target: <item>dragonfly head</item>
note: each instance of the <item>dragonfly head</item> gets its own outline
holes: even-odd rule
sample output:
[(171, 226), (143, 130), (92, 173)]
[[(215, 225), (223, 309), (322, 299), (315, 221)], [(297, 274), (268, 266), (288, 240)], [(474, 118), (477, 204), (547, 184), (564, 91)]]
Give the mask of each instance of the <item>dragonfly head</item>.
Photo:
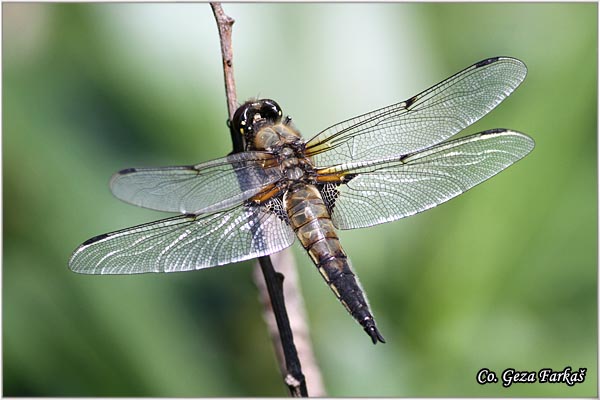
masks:
[(276, 124), (280, 122), (283, 114), (280, 106), (274, 100), (268, 99), (260, 99), (258, 100), (250, 100), (241, 105), (234, 114), (232, 121), (233, 127), (235, 131), (240, 133), (245, 136), (247, 142), (251, 142), (255, 134), (262, 126)]

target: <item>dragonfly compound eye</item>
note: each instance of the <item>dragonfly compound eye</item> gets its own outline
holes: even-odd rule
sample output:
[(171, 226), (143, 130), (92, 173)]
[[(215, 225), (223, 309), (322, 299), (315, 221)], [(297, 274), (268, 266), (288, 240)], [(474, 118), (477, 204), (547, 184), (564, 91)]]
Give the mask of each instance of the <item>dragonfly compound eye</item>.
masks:
[(283, 114), (280, 106), (274, 100), (268, 99), (264, 99), (257, 102), (261, 104), (260, 111), (261, 117), (274, 124), (280, 122)]
[(234, 114), (232, 121), (233, 127), (235, 131), (240, 133), (245, 136), (252, 136), (257, 129), (267, 124), (276, 124), (282, 119), (282, 111), (279, 105), (274, 100), (266, 99), (262, 99), (260, 100), (249, 100), (238, 108)]

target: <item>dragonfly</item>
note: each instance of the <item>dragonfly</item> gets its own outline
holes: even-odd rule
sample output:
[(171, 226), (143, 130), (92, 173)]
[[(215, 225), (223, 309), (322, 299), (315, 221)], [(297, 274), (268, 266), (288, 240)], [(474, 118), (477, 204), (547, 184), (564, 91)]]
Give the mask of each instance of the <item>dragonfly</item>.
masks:
[(340, 244), (338, 230), (363, 228), (400, 219), (430, 209), (455, 197), (495, 175), (531, 152), (535, 143), (528, 135), (509, 129), (493, 129), (454, 139), (449, 139), (487, 114), (515, 90), (525, 78), (528, 69), (522, 61), (508, 57), (493, 57), (476, 63), (409, 99), (335, 124), (306, 140), (273, 99), (252, 99), (241, 105), (230, 120), (231, 128), (245, 138), (245, 151), (195, 165), (154, 168), (129, 168), (116, 173), (110, 181), (111, 192), (119, 199), (134, 205), (181, 215), (96, 236), (84, 242), (72, 254), (68, 264), (72, 271), (85, 274), (130, 274), (197, 270), (261, 257), (286, 249), (298, 239), (330, 288), (352, 317), (362, 326), (374, 344), (385, 341), (376, 324), (362, 288), (358, 282), (347, 254)]

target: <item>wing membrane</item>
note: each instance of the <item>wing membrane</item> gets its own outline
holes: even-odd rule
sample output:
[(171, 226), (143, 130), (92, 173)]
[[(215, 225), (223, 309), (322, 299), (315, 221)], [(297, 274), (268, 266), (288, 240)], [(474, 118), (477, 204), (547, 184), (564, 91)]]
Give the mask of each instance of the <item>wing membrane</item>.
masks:
[(322, 192), (332, 211), (331, 215), (333, 223), (340, 229), (350, 229), (366, 227), (399, 219), (434, 207), (462, 193), (493, 176), (528, 154), (534, 147), (534, 141), (526, 135), (513, 131), (497, 129), (483, 132), (437, 145), (423, 151), (383, 161), (360, 163), (338, 166), (338, 172), (346, 171), (349, 177), (356, 174), (348, 183), (337, 186), (330, 184), (325, 186)]
[(262, 206), (252, 206), (240, 205), (230, 210), (202, 215), (182, 215), (98, 236), (83, 243), (73, 254), (69, 262), (70, 268), (75, 272), (89, 274), (132, 274), (152, 272), (171, 272), (201, 269), (254, 258), (273, 253), (288, 247), (294, 242), (295, 234), (286, 222), (286, 217), (280, 200), (274, 199)]
[(238, 204), (260, 192), (264, 187), (281, 179), (281, 173), (279, 167), (271, 167), (273, 155), (262, 152), (246, 152), (235, 154), (219, 159), (196, 165), (157, 168), (129, 169), (121, 171), (113, 176), (110, 184), (112, 192), (117, 198), (132, 204), (161, 211), (188, 213), (204, 213), (222, 210)]
[(338, 164), (387, 158), (394, 155), (411, 153), (431, 146), (449, 138), (487, 114), (512, 92), (526, 77), (526, 65), (514, 58), (498, 57), (481, 61), (456, 74), (406, 101), (377, 110), (334, 125), (321, 132), (306, 143), (307, 154), (312, 156), (315, 164), (320, 167), (327, 167)]

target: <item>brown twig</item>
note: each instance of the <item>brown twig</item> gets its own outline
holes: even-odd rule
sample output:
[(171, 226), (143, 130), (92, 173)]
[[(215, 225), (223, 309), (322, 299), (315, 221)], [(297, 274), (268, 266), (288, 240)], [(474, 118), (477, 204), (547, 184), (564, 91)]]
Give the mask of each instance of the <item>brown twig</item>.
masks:
[[(294, 257), (289, 249), (271, 255), (270, 257), (277, 269), (286, 278), (283, 287), (285, 301), (290, 317), (290, 323), (294, 336), (294, 342), (296, 346), (305, 377), (308, 392), (315, 397), (324, 397), (326, 394), (320, 370), (317, 364), (312, 347), (304, 302), (300, 289)], [(281, 343), (275, 315), (271, 312), (271, 303), (263, 276), (260, 269), (256, 268), (254, 272), (254, 279), (259, 289), (265, 311), (263, 315), (268, 327), (270, 335), (274, 344), (282, 376), (286, 376), (284, 352)]]
[[(233, 67), (232, 34), (232, 27), (234, 23), (234, 19), (225, 14), (220, 3), (210, 3), (217, 25), (219, 32), (225, 87), (229, 122), (231, 120), (237, 108), (238, 103), (237, 98)], [(240, 152), (244, 150), (243, 137), (236, 132), (231, 131), (231, 138), (233, 145), (233, 152)]]
[[(293, 397), (304, 397), (308, 396), (305, 379), (299, 357), (302, 359), (302, 363), (310, 366), (308, 374), (312, 381), (311, 388), (313, 395), (321, 396), (325, 394), (319, 370), (316, 365), (308, 337), (308, 329), (302, 300), (295, 276), (295, 268), (292, 257), (288, 255), (285, 262), (277, 266), (280, 273), (276, 273), (269, 257), (261, 257), (259, 261), (264, 280), (254, 278), (261, 293), (261, 298), (265, 307), (265, 320), (277, 322), (267, 324), (275, 347), (284, 380)], [(210, 3), (219, 29), (225, 85), (230, 121), (236, 109), (237, 101), (233, 71), (233, 56), (231, 42), (232, 27), (234, 20), (225, 14), (219, 3)], [(294, 324), (298, 329), (302, 352), (298, 353), (294, 341), (284, 301), (283, 268), (288, 272), (286, 276), (295, 278), (286, 280), (286, 297), (295, 299), (293, 312), (294, 318)], [(243, 138), (238, 133), (231, 130), (234, 152), (244, 151)], [(276, 259), (282, 260), (280, 256)]]
[(234, 19), (225, 14), (220, 4), (221, 3), (210, 3), (216, 20), (219, 31), (221, 50), (223, 65), (224, 77), (227, 103), (228, 105), (228, 114), (231, 118), (236, 110), (237, 106), (237, 99), (235, 83), (233, 71), (233, 55), (231, 43), (232, 43), (232, 27), (234, 23)]

